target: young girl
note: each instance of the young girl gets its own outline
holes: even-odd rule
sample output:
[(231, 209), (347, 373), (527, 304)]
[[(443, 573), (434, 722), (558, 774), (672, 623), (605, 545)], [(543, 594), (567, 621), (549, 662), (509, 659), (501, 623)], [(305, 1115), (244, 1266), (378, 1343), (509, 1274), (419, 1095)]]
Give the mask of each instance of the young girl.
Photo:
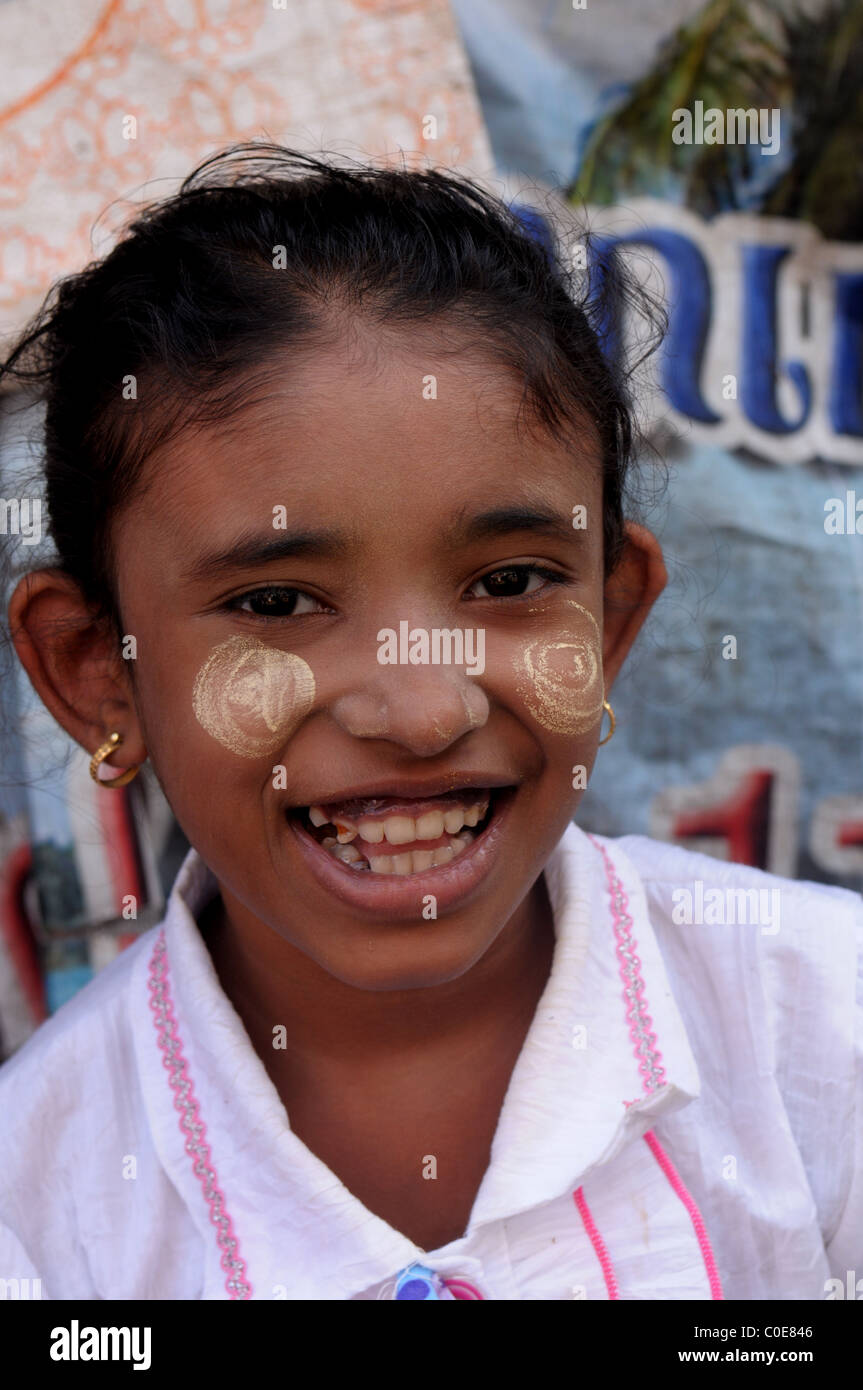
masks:
[[(92, 758), (107, 797), (149, 761), (191, 846), (163, 919), (45, 1024), (0, 1072), (0, 1276), (39, 1279), (49, 1299), (819, 1299), (863, 1264), (863, 1113), (859, 997), (863, 912), (854, 893), (779, 878), (636, 836), (603, 840), (572, 823), (599, 745), (613, 733), (612, 684), (666, 577), (657, 540), (621, 514), (633, 436), (624, 380), (602, 355), (595, 317), (558, 251), (535, 240), (511, 210), (467, 181), (439, 174), (341, 166), (266, 145), (216, 155), (166, 201), (141, 214), (107, 258), (62, 283), (6, 363), (6, 375), (43, 389), (46, 498), (58, 563), (19, 582), (8, 611), (15, 647), (44, 705)], [(769, 923), (679, 925), (678, 890), (772, 896)]]

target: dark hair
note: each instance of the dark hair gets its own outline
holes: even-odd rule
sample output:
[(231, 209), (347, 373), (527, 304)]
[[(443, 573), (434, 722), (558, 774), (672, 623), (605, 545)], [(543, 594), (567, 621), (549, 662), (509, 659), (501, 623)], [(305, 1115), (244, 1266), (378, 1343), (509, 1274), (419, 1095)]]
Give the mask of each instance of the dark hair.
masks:
[[(110, 532), (111, 515), (142, 485), (142, 466), (153, 449), (187, 426), (225, 420), (272, 374), (272, 348), (307, 352), (329, 340), (344, 312), (362, 314), (379, 330), (445, 320), (517, 372), (523, 383), (522, 404), (557, 437), (589, 420), (598, 434), (602, 455), (605, 573), (615, 568), (622, 542), (624, 488), (636, 437), (627, 370), (603, 356), (602, 333), (621, 296), (633, 292), (620, 267), (605, 263), (599, 276), (573, 270), (556, 232), (541, 218), (531, 230), (529, 211), (509, 206), (463, 176), (438, 171), (375, 167), (318, 157), (260, 141), (223, 149), (199, 165), (174, 195), (143, 209), (106, 257), (57, 283), (0, 368), (0, 379), (38, 388), (45, 405), (44, 445), (45, 500), (58, 563), (80, 586), (87, 599), (121, 631), (114, 593)], [(123, 379), (136, 378), (138, 399), (123, 399)], [(285, 249), (275, 269), (276, 247)]]

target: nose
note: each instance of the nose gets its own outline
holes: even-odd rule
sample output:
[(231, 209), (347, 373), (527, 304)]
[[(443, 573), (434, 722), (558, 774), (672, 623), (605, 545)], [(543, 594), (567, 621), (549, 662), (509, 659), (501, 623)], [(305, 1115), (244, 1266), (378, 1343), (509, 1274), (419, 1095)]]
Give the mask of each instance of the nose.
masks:
[(377, 670), (366, 683), (342, 694), (330, 706), (332, 716), (340, 727), (354, 738), (381, 739), (398, 744), (418, 756), (431, 757), (445, 750), (465, 734), (487, 723), (490, 709), (488, 698), (477, 679), (456, 668), (387, 666)]

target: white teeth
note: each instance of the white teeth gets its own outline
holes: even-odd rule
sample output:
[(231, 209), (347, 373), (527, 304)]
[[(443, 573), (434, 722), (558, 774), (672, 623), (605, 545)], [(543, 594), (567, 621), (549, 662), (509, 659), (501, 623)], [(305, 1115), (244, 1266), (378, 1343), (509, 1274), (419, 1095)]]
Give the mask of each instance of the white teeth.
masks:
[(358, 828), (360, 837), (365, 841), (372, 844), (379, 843), (384, 839), (384, 824), (379, 820), (375, 820), (368, 818), (364, 818), (359, 821)]
[(444, 813), (438, 810), (423, 814), (416, 821), (416, 827), (415, 838), (421, 840), (439, 838), (444, 832)]
[[(450, 845), (431, 850), (405, 852), (400, 854), (369, 856), (368, 867), (375, 873), (403, 876), (427, 871), (431, 868), (449, 863), (466, 849), (474, 837), (469, 831), (464, 831), (460, 836), (454, 837)], [(353, 845), (338, 845), (335, 841), (331, 841), (330, 853), (352, 867), (361, 867), (366, 862)]]
[[(438, 839), (443, 833), (457, 835), (465, 825), (475, 826), (488, 810), (488, 801), (467, 808), (459, 806), (447, 811), (436, 810), (425, 813), (416, 819), (406, 816), (385, 817), (382, 822), (367, 820), (360, 823), (360, 835), (371, 843), (379, 843), (384, 839), (389, 843), (395, 845), (411, 843), (417, 841)], [(372, 825), (376, 827), (377, 834), (370, 833)]]
[(389, 844), (403, 844), (413, 842), (416, 838), (416, 824), (413, 818), (408, 816), (391, 816), (384, 819), (384, 835)]
[(381, 856), (373, 856), (369, 858), (371, 870), (376, 873), (389, 874), (394, 872), (394, 864), (393, 857), (388, 855)]
[[(354, 823), (346, 816), (332, 821), (337, 833), (337, 842), (341, 845), (348, 845), (359, 837), (367, 844), (403, 845), (418, 841), (439, 839), (444, 834), (457, 836), (464, 826), (475, 827), (487, 812), (489, 803), (487, 799), (468, 806), (456, 805), (446, 811), (438, 809), (424, 813), (416, 818), (404, 815), (395, 815), (373, 818), (367, 816)], [(312, 825), (318, 827), (330, 823), (320, 805), (312, 805), (308, 812)], [(330, 837), (323, 844), (330, 843)]]

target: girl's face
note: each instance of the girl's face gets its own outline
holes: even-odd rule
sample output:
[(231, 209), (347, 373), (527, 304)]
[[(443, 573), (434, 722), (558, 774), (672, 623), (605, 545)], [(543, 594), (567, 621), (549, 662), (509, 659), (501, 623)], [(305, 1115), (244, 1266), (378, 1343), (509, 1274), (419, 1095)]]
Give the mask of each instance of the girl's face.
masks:
[(126, 633), (137, 639), (132, 720), (184, 832), (214, 872), (233, 923), (262, 923), (344, 982), (373, 990), (412, 987), (455, 979), (482, 957), (530, 891), (575, 810), (596, 755), (603, 696), (647, 610), (603, 620), (602, 489), (597, 439), (587, 427), (577, 448), (515, 429), (519, 389), (505, 371), (471, 354), (441, 355), (430, 337), (415, 335), (402, 351), (379, 352), (374, 368), (339, 352), (285, 368), (284, 381), (226, 425), (189, 433), (147, 461), (147, 487), (116, 522), (117, 594)]

